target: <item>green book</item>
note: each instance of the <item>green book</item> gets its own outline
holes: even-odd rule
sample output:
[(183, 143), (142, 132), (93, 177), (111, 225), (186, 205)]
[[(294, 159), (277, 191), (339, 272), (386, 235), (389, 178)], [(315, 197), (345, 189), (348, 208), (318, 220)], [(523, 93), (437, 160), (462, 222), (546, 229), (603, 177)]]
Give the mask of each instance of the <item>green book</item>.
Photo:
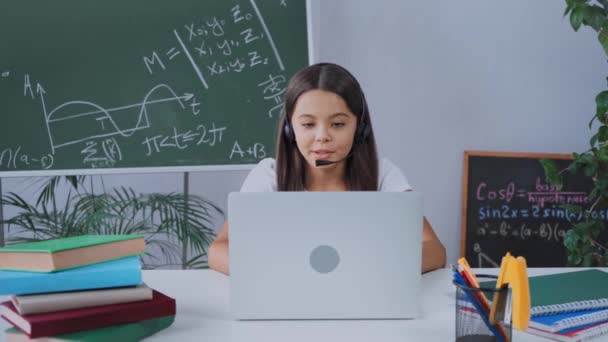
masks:
[(109, 243), (133, 239), (143, 238), (143, 235), (82, 235), (78, 236), (30, 242), (10, 245), (0, 248), (0, 252), (30, 252), (53, 253), (61, 251)]
[(145, 241), (143, 235), (82, 235), (78, 236), (17, 244), (0, 248), (0, 270), (10, 270), (52, 272), (116, 259), (139, 254), (145, 252)]
[(608, 307), (608, 273), (595, 269), (590, 269), (578, 271), (540, 276), (529, 277), (531, 301), (531, 314), (536, 315), (563, 312), (577, 311), (588, 309)]
[[(531, 307), (531, 316), (537, 316), (600, 308), (608, 308), (608, 273), (595, 269), (584, 270), (546, 275), (536, 276), (530, 276), (529, 280)], [(495, 283), (489, 282), (482, 282), (481, 287), (495, 288)]]
[(33, 339), (29, 339), (27, 335), (15, 328), (10, 328), (6, 330), (7, 342), (23, 342), (27, 341), (46, 342), (74, 341), (87, 342), (96, 342), (119, 341), (123, 342), (139, 341), (156, 333), (170, 326), (174, 322), (175, 316), (166, 316), (160, 318), (147, 320), (126, 324), (119, 325), (67, 334), (48, 337), (44, 337)]

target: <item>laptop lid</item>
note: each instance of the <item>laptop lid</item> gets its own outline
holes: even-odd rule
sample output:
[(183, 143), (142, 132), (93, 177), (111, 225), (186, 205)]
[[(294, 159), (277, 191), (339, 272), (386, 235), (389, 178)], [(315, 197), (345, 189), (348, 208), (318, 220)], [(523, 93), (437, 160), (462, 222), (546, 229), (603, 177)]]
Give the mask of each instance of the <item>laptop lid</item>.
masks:
[(231, 308), (235, 319), (381, 319), (414, 318), (419, 313), (418, 302), (421, 278), (422, 196), (414, 192), (292, 192), (238, 193), (230, 193), (228, 200), (231, 288)]

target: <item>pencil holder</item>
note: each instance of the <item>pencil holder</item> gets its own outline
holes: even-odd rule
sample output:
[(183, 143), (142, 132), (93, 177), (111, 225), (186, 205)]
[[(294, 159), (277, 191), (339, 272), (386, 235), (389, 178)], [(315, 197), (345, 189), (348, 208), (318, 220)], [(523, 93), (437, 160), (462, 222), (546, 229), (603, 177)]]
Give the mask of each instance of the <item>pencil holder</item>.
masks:
[[(455, 342), (510, 342), (512, 339), (512, 330), (510, 316), (511, 312), (510, 307), (510, 289), (507, 287), (500, 289), (485, 287), (478, 288), (470, 287), (454, 282), (456, 287), (455, 324)], [(490, 310), (494, 296), (497, 293), (505, 299), (505, 310), (501, 310), (497, 316), (497, 324), (490, 324)], [(495, 283), (497, 277), (489, 275), (475, 275), (480, 282), (489, 281)]]

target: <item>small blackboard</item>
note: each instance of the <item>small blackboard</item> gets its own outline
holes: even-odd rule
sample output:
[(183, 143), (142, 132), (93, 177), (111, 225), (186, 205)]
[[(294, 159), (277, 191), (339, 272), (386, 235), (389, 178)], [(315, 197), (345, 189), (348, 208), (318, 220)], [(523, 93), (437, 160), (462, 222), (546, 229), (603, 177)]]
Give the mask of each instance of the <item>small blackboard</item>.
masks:
[[(582, 214), (572, 212), (561, 207), (562, 204), (582, 205), (585, 209), (590, 207), (588, 194), (592, 186), (591, 180), (583, 175), (573, 175), (567, 172), (563, 172), (563, 187), (560, 189), (546, 181), (544, 170), (540, 162), (541, 159), (554, 159), (561, 171), (570, 164), (572, 157), (568, 154), (544, 154), (466, 151), (464, 156), (462, 222), (461, 243), (461, 253), (473, 267), (498, 267), (506, 252), (526, 258), (528, 267), (566, 267), (567, 257), (563, 237), (573, 224), (582, 220)], [(592, 215), (603, 220), (608, 220), (608, 210), (604, 208), (595, 208)]]

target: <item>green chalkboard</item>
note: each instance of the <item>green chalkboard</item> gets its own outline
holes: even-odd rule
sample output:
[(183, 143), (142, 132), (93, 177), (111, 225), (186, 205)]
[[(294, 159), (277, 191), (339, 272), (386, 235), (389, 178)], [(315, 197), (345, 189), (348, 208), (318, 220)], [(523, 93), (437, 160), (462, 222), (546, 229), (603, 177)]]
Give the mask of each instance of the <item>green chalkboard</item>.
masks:
[(12, 0), (4, 2), (0, 14), (0, 119), (0, 175), (15, 174), (100, 171), (199, 169), (223, 167), (229, 168), (254, 163), (263, 158), (273, 156), (276, 129), (287, 81), (296, 71), (309, 63), (306, 0), (127, 0), (56, 0), (52, 1)]

